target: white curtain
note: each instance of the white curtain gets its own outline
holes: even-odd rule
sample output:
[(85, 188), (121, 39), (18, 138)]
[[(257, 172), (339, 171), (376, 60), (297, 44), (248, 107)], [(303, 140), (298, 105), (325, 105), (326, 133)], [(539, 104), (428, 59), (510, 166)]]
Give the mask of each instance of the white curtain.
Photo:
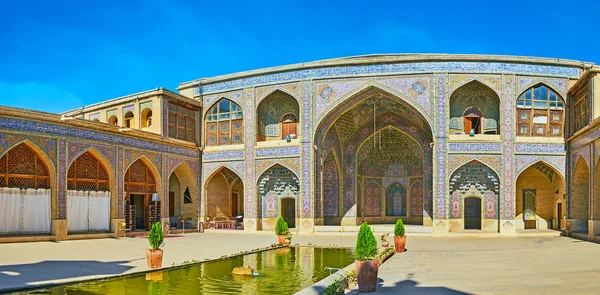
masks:
[(68, 227), (70, 232), (81, 231), (89, 231), (94, 230), (109, 231), (110, 221), (110, 199), (111, 193), (103, 191), (99, 192), (93, 191), (67, 191), (67, 209)]
[(28, 189), (10, 188), (2, 187), (0, 190), (0, 233), (49, 233), (51, 229), (51, 220), (50, 216), (51, 204), (51, 189)]
[(20, 190), (19, 188), (12, 188), (2, 187), (0, 190), (0, 233), (19, 233), (22, 229), (22, 202)]
[(68, 230), (69, 232), (76, 231), (88, 231), (88, 217), (89, 213), (88, 198), (88, 191), (76, 191), (68, 190), (67, 193), (67, 208)]
[(107, 231), (109, 230), (110, 216), (110, 199), (111, 193), (106, 191), (95, 192), (93, 190), (89, 195), (89, 230), (100, 230)]
[(23, 232), (42, 233), (50, 232), (50, 207), (51, 191), (48, 189), (28, 189), (20, 191), (23, 193)]

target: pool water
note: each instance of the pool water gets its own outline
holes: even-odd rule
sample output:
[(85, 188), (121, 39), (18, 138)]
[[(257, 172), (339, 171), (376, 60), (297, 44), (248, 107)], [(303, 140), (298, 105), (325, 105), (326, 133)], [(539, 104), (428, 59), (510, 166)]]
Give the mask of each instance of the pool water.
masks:
[[(100, 280), (43, 288), (26, 292), (23, 294), (282, 294), (292, 294), (309, 286), (328, 276), (330, 271), (323, 268), (327, 267), (343, 268), (354, 261), (354, 255), (351, 249), (333, 248), (301, 247), (291, 247), (270, 250), (262, 252), (238, 256), (218, 261), (202, 263), (187, 267), (125, 277)], [(248, 277), (231, 275), (234, 266), (251, 265), (259, 275)]]

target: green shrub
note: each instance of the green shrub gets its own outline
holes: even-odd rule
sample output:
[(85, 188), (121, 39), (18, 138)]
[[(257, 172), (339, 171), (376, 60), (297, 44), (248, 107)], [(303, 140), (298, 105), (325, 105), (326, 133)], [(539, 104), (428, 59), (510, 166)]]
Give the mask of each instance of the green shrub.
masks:
[(401, 219), (398, 219), (395, 225), (394, 232), (396, 237), (397, 236), (404, 236), (405, 234), (405, 228)]
[(287, 235), (289, 232), (288, 225), (286, 221), (280, 216), (276, 223), (275, 230), (276, 235)]
[(355, 255), (357, 260), (368, 260), (372, 259), (376, 256), (377, 252), (377, 242), (373, 233), (371, 229), (367, 223), (363, 222), (361, 226), (358, 234), (356, 246), (355, 251)]
[(160, 222), (155, 222), (157, 223), (153, 224), (150, 232), (148, 237), (149, 243), (153, 250), (158, 250), (162, 245), (163, 247), (164, 235), (163, 237), (162, 227)]

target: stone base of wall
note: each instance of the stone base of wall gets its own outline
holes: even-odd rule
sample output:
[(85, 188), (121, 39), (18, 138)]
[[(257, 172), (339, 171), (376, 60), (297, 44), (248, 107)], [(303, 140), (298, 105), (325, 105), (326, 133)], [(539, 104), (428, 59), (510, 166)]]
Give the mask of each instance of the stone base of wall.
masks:
[(448, 220), (437, 219), (433, 221), (432, 230), (432, 235), (435, 236), (444, 236), (448, 235), (449, 229), (449, 220)]
[(570, 228), (573, 232), (583, 233), (584, 232), (588, 233), (588, 220), (586, 219), (569, 219), (571, 225)]
[(296, 220), (297, 222), (296, 227), (299, 228), (300, 232), (301, 233), (306, 234), (315, 232), (314, 231), (314, 220), (312, 219), (298, 219)]
[(256, 231), (260, 229), (257, 227), (258, 221), (257, 223), (257, 219), (248, 218), (244, 218), (244, 230), (247, 231)]
[(65, 219), (60, 219), (62, 220), (54, 219), (56, 220), (52, 220), (52, 224), (51, 231), (52, 235), (55, 236), (55, 241), (60, 241), (67, 240), (68, 230), (68, 221)]
[(513, 220), (501, 220), (500, 223), (500, 235), (507, 236), (516, 236), (516, 230), (515, 221)]

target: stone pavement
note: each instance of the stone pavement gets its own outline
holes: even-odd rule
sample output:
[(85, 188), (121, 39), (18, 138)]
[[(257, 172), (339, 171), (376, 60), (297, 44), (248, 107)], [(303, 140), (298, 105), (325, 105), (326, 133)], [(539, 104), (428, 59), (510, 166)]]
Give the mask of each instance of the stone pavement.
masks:
[[(537, 294), (541, 293), (600, 294), (600, 245), (562, 237), (454, 237), (441, 238), (431, 237), (408, 237), (406, 253), (395, 255), (380, 268), (381, 285), (378, 290), (383, 294), (411, 293), (432, 294), (462, 294), (466, 293), (489, 294), (516, 294), (520, 293)], [(144, 251), (149, 246), (146, 238), (121, 238), (89, 240), (8, 244), (0, 244), (0, 290), (110, 276), (147, 270)], [(181, 263), (185, 260), (215, 258), (270, 245), (277, 240), (271, 232), (248, 233), (222, 230), (191, 234), (165, 239), (163, 266)], [(294, 236), (292, 244), (354, 247), (355, 237), (345, 236)]]
[[(600, 294), (600, 245), (564, 237), (462, 238), (415, 238), (407, 240), (407, 252), (395, 255), (380, 267), (378, 291), (374, 294), (554, 294)], [(355, 289), (351, 294), (359, 294)]]

